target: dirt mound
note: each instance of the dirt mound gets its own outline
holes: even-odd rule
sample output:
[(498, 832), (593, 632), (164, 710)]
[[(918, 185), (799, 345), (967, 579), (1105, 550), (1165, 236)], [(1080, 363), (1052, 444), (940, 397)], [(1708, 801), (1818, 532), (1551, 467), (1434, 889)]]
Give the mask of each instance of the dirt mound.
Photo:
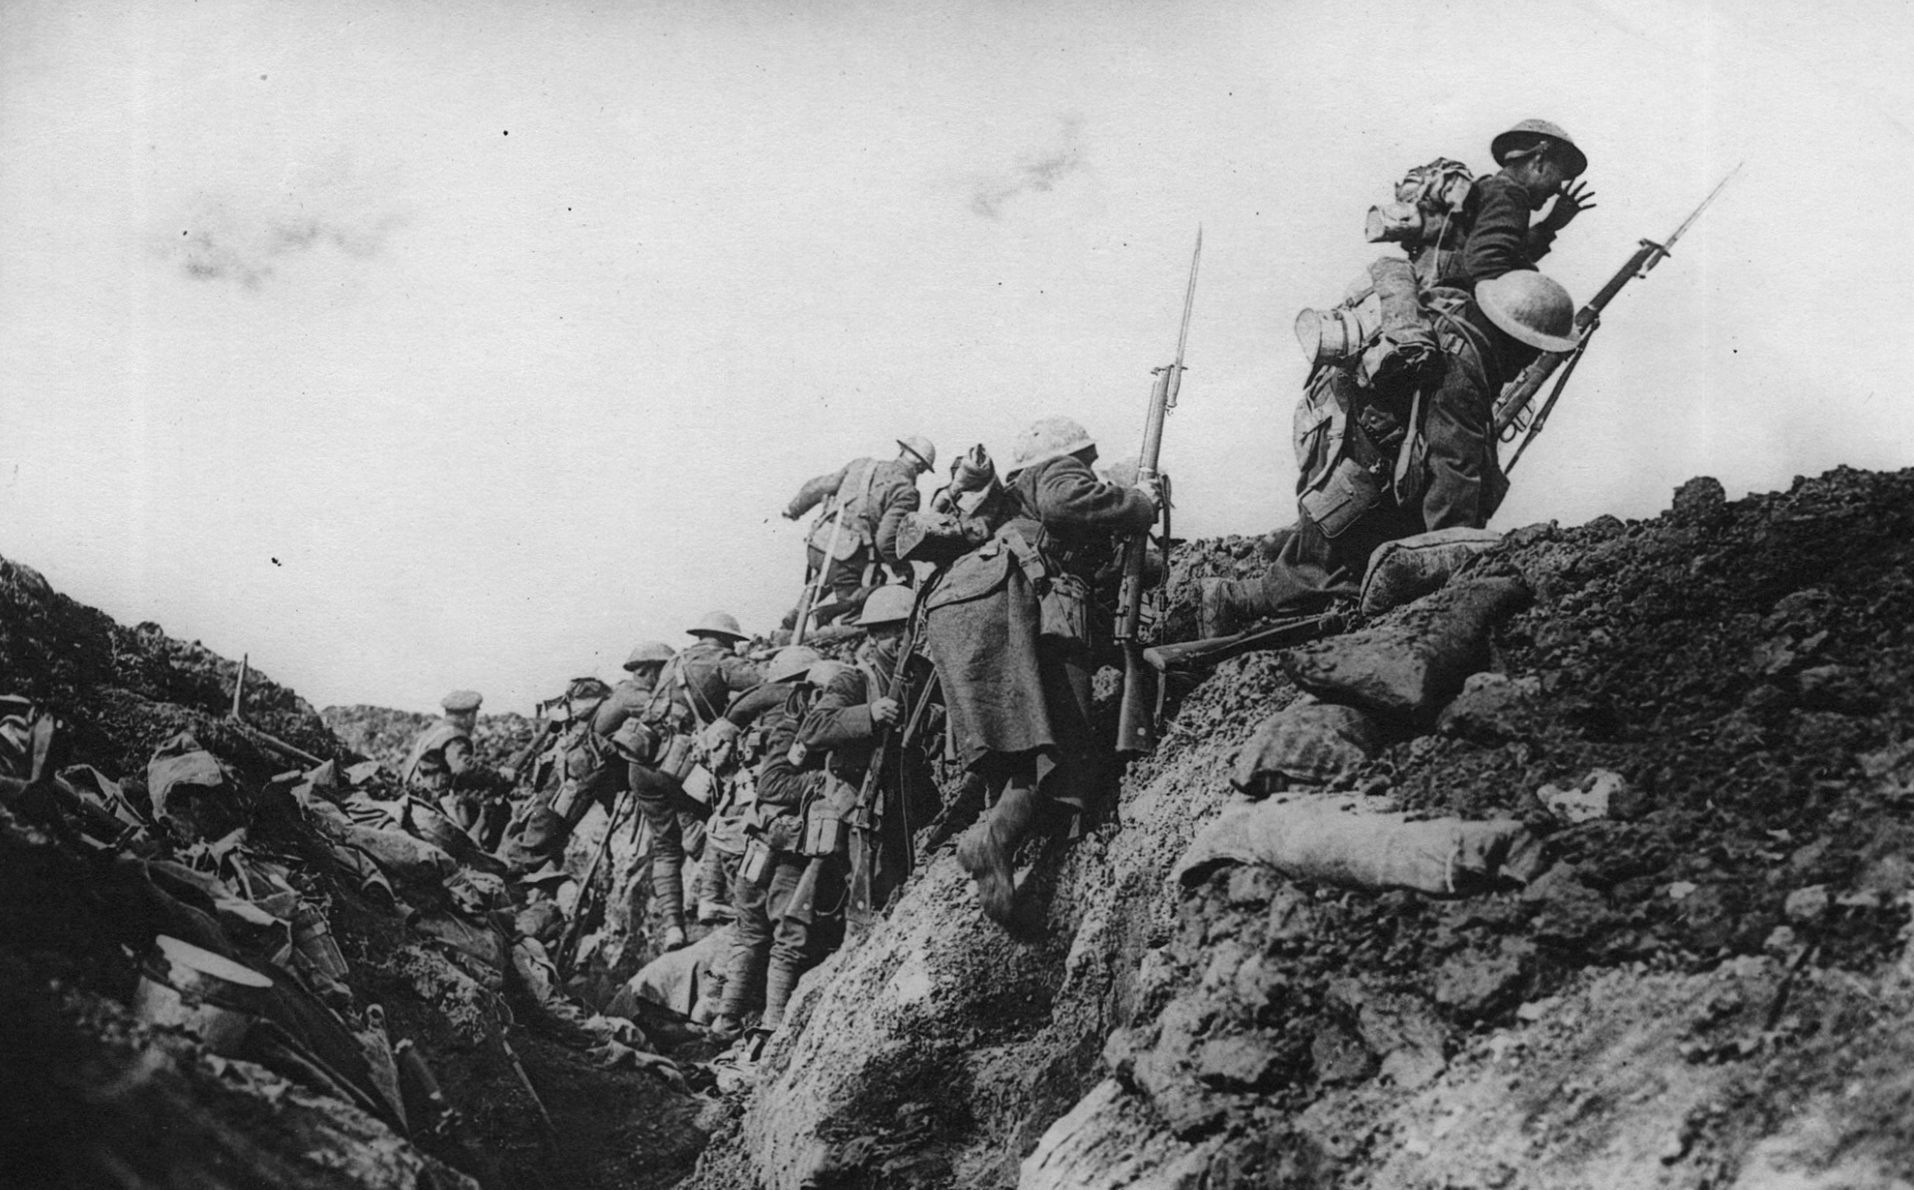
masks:
[[(1230, 661), (1187, 695), (1158, 751), (1126, 776), (1121, 833), (1025, 857), (1046, 909), (1042, 929), (1020, 942), (986, 930), (948, 857), (930, 867), (883, 930), (819, 976), (809, 1023), (773, 1063), (734, 1140), (709, 1152), (700, 1184), (837, 1185), (1006, 1185), (1044, 1186), (1637, 1185), (1888, 1185), (1914, 1174), (1914, 1142), (1903, 1126), (1914, 960), (1908, 949), (1914, 819), (1914, 476), (1840, 471), (1729, 505), (1712, 479), (1688, 483), (1660, 518), (1521, 529), (1464, 571), (1465, 579), (1521, 581), (1534, 599), (1493, 631), (1487, 665), (1429, 728), (1393, 724), (1393, 743), (1324, 794), (1415, 815), (1518, 819), (1542, 840), (1548, 866), (1531, 884), (1464, 898), (1309, 884), (1258, 866), (1225, 866), (1185, 893), (1169, 880), (1170, 866), (1199, 826), (1232, 799), (1226, 766), (1262, 718), (1299, 697), (1273, 654)], [(1172, 624), (1192, 614), (1197, 576), (1256, 572), (1258, 539), (1188, 546), (1173, 566)]]
[[(13, 1179), (32, 1185), (387, 1187), (663, 1186), (685, 1174), (704, 1140), (695, 1123), (702, 1102), (652, 1068), (608, 1065), (607, 1036), (645, 1045), (624, 1026), (533, 998), (512, 958), (512, 911), (501, 882), (384, 821), (398, 805), (391, 777), (346, 773), (359, 752), (341, 743), (303, 700), (254, 670), (246, 676), (243, 722), (229, 717), (239, 665), (145, 624), (129, 630), (55, 592), (30, 569), (0, 559), (0, 693), (27, 694), (44, 713), (25, 748), (19, 720), (8, 720), (8, 749), (0, 755), (0, 1050), (9, 1056), (0, 1112)], [(148, 1023), (130, 1008), (159, 934), (187, 940), (272, 981), (240, 1050), (217, 1053), (181, 1027)], [(505, 715), (480, 730), (482, 745), (517, 747), (530, 725)], [(41, 780), (27, 781), (33, 739), (53, 741)], [(155, 750), (185, 730), (179, 762), (147, 768)], [(355, 721), (400, 724), (408, 718), (370, 708)]]

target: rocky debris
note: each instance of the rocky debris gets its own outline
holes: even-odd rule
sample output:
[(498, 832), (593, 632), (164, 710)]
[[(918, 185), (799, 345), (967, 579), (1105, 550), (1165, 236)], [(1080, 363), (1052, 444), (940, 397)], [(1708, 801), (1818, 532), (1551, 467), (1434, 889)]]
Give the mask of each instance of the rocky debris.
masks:
[[(253, 670), (246, 681), (246, 723), (228, 717), (239, 666), (145, 625), (129, 631), (60, 595), (25, 568), (0, 560), (0, 649), (12, 692), (24, 692), (58, 718), (48, 778), (36, 786), (10, 770), (0, 792), (0, 1047), (15, 1060), (0, 1115), (7, 1136), (34, 1140), (22, 1157), (35, 1185), (540, 1186), (556, 1175), (577, 1186), (658, 1186), (682, 1177), (704, 1140), (695, 1123), (702, 1104), (664, 1060), (645, 1054), (635, 1070), (606, 1063), (646, 1043), (641, 1028), (533, 996), (497, 922), (504, 884), (403, 829), (393, 777), (341, 745), (306, 704)], [(158, 934), (193, 942), (265, 984), (252, 1026), (220, 1054), (178, 1026), (143, 1025), (127, 1008)], [(315, 767), (290, 757), (286, 744), (326, 759)]]
[[(1729, 505), (1710, 480), (1687, 486), (1676, 510), (1652, 521), (1520, 528), (1470, 562), (1447, 588), (1375, 621), (1364, 641), (1388, 643), (1410, 696), (1363, 699), (1396, 714), (1377, 751), (1327, 787), (1414, 820), (1519, 821), (1551, 865), (1525, 886), (1452, 897), (1289, 878), (1266, 866), (1218, 865), (1182, 893), (1165, 877), (1198, 828), (1229, 807), (1222, 761), (1299, 696), (1278, 655), (1238, 657), (1185, 693), (1156, 752), (1129, 770), (1117, 836), (1023, 858), (1047, 896), (1041, 931), (1016, 941), (984, 933), (964, 883), (940, 859), (907, 892), (894, 920), (816, 986), (809, 1024), (774, 1048), (773, 1070), (747, 1103), (737, 1135), (709, 1149), (695, 1185), (799, 1186), (803, 1169), (828, 1170), (818, 1185), (885, 1185), (878, 1166), (801, 1153), (919, 1155), (911, 1185), (1002, 1186), (1018, 1159), (1023, 1186), (1755, 1185), (1778, 1169), (1810, 1186), (1909, 1174), (1914, 1148), (1890, 1115), (1907, 1107), (1906, 1059), (1857, 1055), (1904, 1050), (1914, 961), (1906, 936), (1914, 877), (1914, 705), (1914, 474), (1837, 473)], [(1173, 561), (1170, 625), (1194, 620), (1195, 578), (1258, 572), (1257, 538), (1186, 546)], [(1411, 669), (1438, 608), (1479, 599), (1437, 681)], [(965, 982), (1040, 990), (1025, 1016)], [(1320, 644), (1288, 665), (1312, 678), (1334, 672)], [(895, 1109), (930, 1099), (936, 1122), (921, 1132)], [(1584, 805), (1566, 822), (1541, 800), (1549, 787)], [(1835, 1120), (1846, 1093), (1860, 1123)], [(1732, 990), (1715, 1016), (1692, 1011)], [(1348, 673), (1394, 673), (1373, 660)]]
[(1633, 791), (1625, 777), (1611, 770), (1598, 768), (1591, 771), (1578, 782), (1545, 785), (1536, 792), (1537, 800), (1564, 824), (1572, 825), (1598, 819), (1627, 816), (1634, 805)]

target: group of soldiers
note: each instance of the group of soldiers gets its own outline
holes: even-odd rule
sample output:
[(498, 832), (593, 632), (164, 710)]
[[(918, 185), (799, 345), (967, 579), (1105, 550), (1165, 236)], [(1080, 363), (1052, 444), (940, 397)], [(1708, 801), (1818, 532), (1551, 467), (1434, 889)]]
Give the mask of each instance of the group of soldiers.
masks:
[[(1014, 928), (1020, 909), (1013, 862), (1020, 844), (1037, 832), (1077, 832), (1106, 818), (1116, 783), (1108, 713), (1093, 696), (1093, 674), (1113, 659), (1111, 633), (1124, 544), (1148, 533), (1165, 504), (1161, 480), (1124, 465), (1099, 472), (1097, 443), (1078, 421), (1054, 415), (1027, 426), (1002, 469), (981, 445), (963, 452), (926, 508), (916, 485), (938, 462), (934, 444), (919, 436), (899, 437), (894, 459), (861, 458), (805, 484), (783, 515), (820, 511), (808, 535), (804, 592), (780, 631), (756, 646), (731, 615), (716, 611), (689, 629), (685, 648), (647, 640), (633, 648), (617, 685), (577, 678), (548, 713), (549, 750), (525, 774), (478, 765), (471, 738), (480, 697), (457, 691), (409, 755), (404, 778), (519, 874), (551, 873), (572, 831), (594, 804), (614, 816), (628, 793), (649, 837), (650, 889), (666, 951), (686, 945), (689, 926), (735, 920), (730, 953), (715, 964), (704, 1022), (718, 1037), (736, 1036), (753, 1010), (775, 1030), (800, 973), (883, 907), (910, 871), (919, 845), (962, 831), (956, 852), (988, 917)], [(1202, 632), (1217, 636), (1266, 617), (1313, 611), (1353, 595), (1369, 555), (1384, 542), (1431, 529), (1484, 525), (1506, 492), (1491, 415), (1498, 391), (1536, 354), (1575, 346), (1574, 306), (1561, 286), (1533, 269), (1559, 230), (1590, 205), (1583, 153), (1559, 126), (1524, 120), (1491, 143), (1499, 169), (1422, 210), (1434, 230), (1370, 272), (1380, 322), (1354, 352), (1313, 366), (1298, 421), (1299, 511), (1261, 579), (1204, 581)], [(524, 775), (536, 793), (514, 805), (506, 795)]]

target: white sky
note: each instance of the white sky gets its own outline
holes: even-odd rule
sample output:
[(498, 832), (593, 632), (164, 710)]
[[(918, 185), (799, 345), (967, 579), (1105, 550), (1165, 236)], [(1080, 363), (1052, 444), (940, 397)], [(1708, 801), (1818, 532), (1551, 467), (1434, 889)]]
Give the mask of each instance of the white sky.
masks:
[(1737, 497), (1842, 463), (1878, 469), (1914, 465), (1914, 412), (1903, 353), (1914, 337), (1914, 251), (1905, 230), (1914, 189), (1914, 6), (1903, 3), (1247, 3), (676, 4), (7, 2), (0, 21), (0, 549), (80, 600), (252, 661), (317, 704), (366, 701), (425, 710), (454, 685), (485, 690), (490, 710), (522, 710), (579, 671), (610, 677), (637, 638), (685, 642), (680, 629), (719, 606), (761, 632), (796, 599), (804, 531), (775, 515), (803, 479), (922, 431), (944, 455), (1056, 412), (1084, 421), (1110, 459), (1135, 452), (1153, 368), (1171, 355), (1194, 229), (1206, 236), (1182, 401), (1165, 438), (1181, 536), (1263, 531), (1293, 520), (1290, 414), (1304, 368), (1289, 327), (1298, 308), (1332, 304), (1378, 250), (1361, 239), (1363, 215), (1404, 169), (1442, 153), (1487, 170), (1489, 137), (1528, 115), (1563, 123), (1587, 150), (1598, 200), (1544, 266), (1584, 299), (1647, 237), (1663, 237), (1737, 160), (1748, 168), (1662, 267), (1625, 291), (1496, 524), (1655, 514), (1686, 477), (1712, 473)]

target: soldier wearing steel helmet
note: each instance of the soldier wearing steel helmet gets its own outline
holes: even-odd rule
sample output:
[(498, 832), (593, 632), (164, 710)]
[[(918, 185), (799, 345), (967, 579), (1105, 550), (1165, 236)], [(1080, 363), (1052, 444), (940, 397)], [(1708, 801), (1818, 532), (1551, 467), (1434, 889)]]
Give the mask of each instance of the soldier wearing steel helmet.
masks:
[[(1480, 281), (1514, 271), (1533, 270), (1552, 247), (1555, 236), (1582, 212), (1594, 207), (1594, 192), (1578, 179), (1588, 166), (1587, 157), (1563, 128), (1545, 120), (1531, 119), (1520, 122), (1493, 138), (1490, 151), (1500, 171), (1477, 179), (1464, 200), (1459, 222), (1468, 230), (1460, 252), (1443, 253), (1436, 284), (1468, 290)], [(1545, 216), (1531, 223), (1532, 214), (1554, 200)]]
[[(910, 705), (931, 681), (929, 659), (914, 649), (909, 657), (903, 654), (909, 623), (915, 611), (915, 591), (900, 587), (884, 587), (869, 596), (856, 622), (868, 635), (853, 665), (838, 665), (833, 672), (812, 674), (819, 696), (804, 720), (797, 737), (808, 753), (817, 756), (841, 789), (862, 792), (880, 731), (903, 732)], [(914, 831), (928, 824), (943, 807), (919, 735), (891, 753), (897, 761), (878, 774), (873, 804), (867, 808), (874, 835), (858, 843), (872, 852), (860, 860), (870, 865), (869, 905), (881, 907), (909, 873)], [(893, 687), (900, 687), (902, 697), (892, 697)]]
[[(1440, 352), (1438, 373), (1412, 393), (1371, 403), (1345, 427), (1343, 454), (1320, 487), (1308, 472), (1299, 479), (1298, 524), (1282, 537), (1274, 561), (1260, 580), (1203, 579), (1201, 632), (1206, 636), (1225, 635), (1264, 617), (1310, 614), (1357, 595), (1369, 556), (1383, 543), (1439, 528), (1484, 527), (1507, 493), (1508, 482), (1499, 463), (1492, 411), (1497, 394), (1540, 352), (1567, 352), (1576, 348), (1575, 305), (1562, 285), (1533, 270), (1517, 270), (1477, 281), (1472, 297), (1453, 290), (1437, 290), (1431, 304)], [(1342, 369), (1325, 371), (1322, 382), (1348, 385)]]
[(995, 795), (995, 806), (959, 840), (958, 858), (975, 879), (985, 913), (1000, 922), (1010, 922), (1015, 904), (1010, 856), (1046, 810), (1095, 810), (1099, 747), (1090, 721), (1091, 656), (1103, 620), (1090, 597), (1090, 585), (1121, 537), (1146, 531), (1156, 518), (1160, 494), (1155, 484), (1133, 487), (1105, 482), (1092, 469), (1098, 450), (1087, 429), (1067, 417), (1046, 417), (1032, 424), (1018, 437), (996, 515), (1002, 517), (989, 541), (956, 559), (925, 594), (925, 635), (943, 687), (952, 742), (964, 768), (984, 780)]
[[(690, 797), (684, 783), (694, 769), (698, 734), (720, 718), (734, 694), (756, 687), (763, 678), (758, 666), (737, 653), (737, 646), (749, 639), (733, 615), (714, 610), (685, 631), (695, 642), (660, 663), (655, 684), (638, 716), (645, 731), (632, 737), (633, 746), (627, 749), (627, 780), (652, 832), (653, 887), (663, 921), (663, 945), (672, 950), (686, 943), (683, 860), (704, 855), (704, 822), (713, 808)], [(688, 819), (686, 811), (695, 804), (698, 808)]]
[(900, 452), (891, 461), (857, 458), (835, 472), (808, 480), (782, 512), (787, 519), (795, 520), (822, 503), (825, 510), (807, 536), (807, 593), (822, 574), (822, 587), (812, 608), (812, 621), (820, 625), (856, 611), (865, 593), (891, 578), (909, 583), (912, 571), (897, 556), (897, 534), (906, 514), (919, 510), (918, 477), (934, 468), (937, 455), (934, 443), (921, 435), (909, 435), (896, 440)]
[[(759, 708), (758, 721), (765, 735), (764, 758), (757, 772), (756, 799), (748, 829), (750, 841), (732, 887), (732, 903), (737, 916), (732, 952), (725, 966), (725, 991), (711, 1029), (720, 1037), (736, 1036), (745, 1016), (765, 996), (765, 1025), (774, 1029), (812, 941), (807, 923), (783, 921), (807, 865), (797, 850), (803, 805), (815, 782), (815, 774), (805, 772), (806, 757), (797, 745), (797, 730), (815, 695), (808, 682), (812, 667), (822, 659), (814, 649), (800, 645), (781, 648), (765, 669), (763, 686), (748, 697)], [(767, 971), (777, 971), (775, 980), (767, 984)]]
[(544, 706), (563, 731), (549, 754), (559, 779), (554, 787), (540, 792), (522, 810), (506, 835), (500, 854), (511, 868), (522, 871), (561, 858), (570, 836), (594, 804), (611, 813), (628, 786), (624, 765), (611, 743), (618, 728), (636, 713), (634, 692), (620, 696), (615, 688), (589, 674), (570, 680), (561, 696)]

